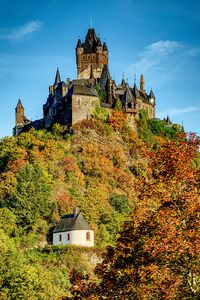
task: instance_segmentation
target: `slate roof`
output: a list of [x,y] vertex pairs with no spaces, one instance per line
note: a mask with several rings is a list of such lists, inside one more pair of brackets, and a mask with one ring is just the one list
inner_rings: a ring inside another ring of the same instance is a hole
[[88,87],[84,84],[74,83],[70,89],[66,96],[77,95],[81,95],[94,96],[92,97],[96,96],[97,97],[96,91],[93,89]]
[[57,69],[55,79],[54,85],[57,85],[60,81],[61,83],[61,79],[58,67]]
[[135,82],[133,89],[133,96],[136,98],[140,98],[140,95],[136,84]]
[[97,41],[97,46],[102,46],[100,38],[98,36]]
[[93,53],[95,50],[97,45],[101,46],[101,43],[100,38],[97,37],[96,34],[95,30],[92,28],[90,28],[90,30],[89,28],[86,36],[85,41],[82,45],[82,46],[84,49],[84,53]]
[[101,75],[99,82],[99,83],[101,90],[104,90],[107,82],[109,78],[110,80],[111,78],[109,71],[108,66],[109,65],[104,64]]
[[152,88],[149,95],[149,98],[154,98],[155,100],[154,92],[153,94]]
[[108,51],[108,49],[105,41],[103,44],[103,51]]
[[122,78],[121,85],[124,86],[126,85],[125,80],[126,79]]
[[81,41],[79,37],[77,44],[77,48],[80,47],[82,47]]
[[55,227],[53,231],[53,233],[60,232],[75,230],[93,230],[92,228],[87,221],[86,221],[81,212],[77,213],[79,214],[70,214],[63,216]]
[[124,95],[122,99],[123,102],[126,103],[124,102],[128,103],[132,103],[136,100],[135,99],[128,85],[127,84],[126,89]]

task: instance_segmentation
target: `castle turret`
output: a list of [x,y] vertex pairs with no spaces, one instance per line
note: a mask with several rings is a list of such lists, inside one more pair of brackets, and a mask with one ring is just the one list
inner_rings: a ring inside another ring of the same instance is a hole
[[93,28],[89,28],[84,42],[82,44],[80,39],[78,40],[76,50],[76,56],[77,70],[78,78],[81,79],[79,78],[89,79],[90,77],[90,66],[92,65],[93,69],[94,79],[99,79],[100,78],[103,67],[104,64],[108,64],[108,51],[106,43],[103,47],[99,36],[98,38],[95,31]]
[[140,81],[140,91],[143,93],[145,93],[145,83],[143,74],[141,74]]
[[20,99],[19,98],[17,105],[15,109],[15,124],[16,126],[20,125],[24,125],[24,108]]
[[13,133],[14,135],[18,135],[24,126],[25,125],[31,122],[27,119],[24,112],[24,108],[20,99],[19,98],[17,105],[15,109],[15,127],[13,129]]
[[81,71],[82,69],[82,62],[81,57],[83,53],[84,49],[83,50],[82,44],[80,39],[79,37],[77,44],[76,50],[76,54],[77,70],[78,75]]
[[151,90],[149,96],[149,102],[152,104],[156,103],[155,102],[155,97],[153,92],[151,88]]

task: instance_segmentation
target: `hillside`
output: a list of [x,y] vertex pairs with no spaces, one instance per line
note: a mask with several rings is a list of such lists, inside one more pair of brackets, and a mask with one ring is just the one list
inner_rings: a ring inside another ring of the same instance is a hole
[[[68,278],[69,271],[74,268],[91,272],[93,268],[87,259],[80,261],[73,258],[74,251],[78,253],[82,251],[89,252],[101,253],[106,245],[114,245],[125,220],[129,219],[133,210],[138,212],[138,216],[144,216],[144,209],[154,211],[159,204],[153,201],[147,205],[139,202],[141,179],[146,177],[148,172],[148,160],[144,154],[146,148],[154,149],[166,140],[178,140],[183,129],[179,126],[155,119],[149,120],[144,110],[140,112],[140,117],[135,126],[137,130],[130,127],[127,117],[122,112],[115,110],[109,116],[106,110],[96,108],[92,119],[83,121],[75,125],[68,131],[56,123],[53,127],[51,132],[43,130],[39,131],[31,130],[16,137],[6,137],[0,141],[0,230],[1,234],[0,243],[1,281],[1,299],[58,299],[65,296],[70,284]],[[83,250],[71,247],[65,250],[49,246],[43,250],[47,240],[51,242],[51,235],[54,225],[63,214],[70,213],[75,206],[79,207],[86,219],[94,229],[96,250]],[[194,162],[195,166],[199,166],[198,156]],[[44,288],[48,284],[49,289]]]

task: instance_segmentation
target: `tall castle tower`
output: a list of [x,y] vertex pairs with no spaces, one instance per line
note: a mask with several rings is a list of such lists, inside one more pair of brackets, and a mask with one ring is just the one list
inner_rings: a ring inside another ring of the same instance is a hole
[[17,126],[21,125],[24,125],[24,108],[20,99],[19,98],[17,105],[15,109],[15,125]]
[[25,115],[24,108],[20,99],[19,98],[17,105],[15,109],[15,127],[13,129],[13,133],[14,135],[18,135],[19,133],[26,124],[30,123],[30,120],[27,119]]
[[107,46],[105,42],[103,43],[103,47],[100,38],[96,36],[95,30],[92,28],[90,28],[87,33],[86,37],[85,38],[85,42],[81,43],[80,37],[78,40],[76,51],[77,76],[79,80],[80,79],[82,78],[89,79],[91,74],[91,68],[95,79],[100,78],[102,71],[104,65],[108,65],[108,50]]

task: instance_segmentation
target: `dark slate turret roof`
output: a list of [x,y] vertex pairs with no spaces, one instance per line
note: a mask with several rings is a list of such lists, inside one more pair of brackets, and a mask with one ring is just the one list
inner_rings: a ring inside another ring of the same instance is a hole
[[126,79],[122,78],[121,85],[125,86],[126,84],[125,80]]
[[154,98],[155,100],[154,92],[153,94],[152,88],[149,95],[149,98]]
[[82,45],[82,46],[84,49],[84,53],[91,53],[95,52],[96,46],[102,46],[100,38],[96,36],[96,33],[94,29],[93,28],[89,28],[87,34],[85,38],[85,41]]
[[79,37],[77,44],[77,48],[80,47],[82,47],[81,41]]
[[97,46],[102,46],[100,38],[98,36],[97,41]]
[[133,96],[136,98],[140,98],[140,95],[136,84],[135,82],[133,89]]
[[108,49],[105,41],[103,44],[103,51],[108,51]]
[[63,216],[59,222],[55,227],[53,231],[54,233],[59,232],[69,231],[74,230],[93,230],[91,226],[89,224],[84,218],[81,212],[77,213],[79,214],[70,214]]
[[110,73],[108,67],[108,65],[104,65],[102,71],[101,76],[99,81],[100,89],[103,90],[104,90],[106,85],[107,81],[111,79]]
[[126,85],[126,89],[124,94],[122,100],[125,104],[125,102],[128,103],[132,103],[136,100],[135,99],[132,93],[131,92],[131,91],[128,85]]
[[58,67],[57,69],[55,79],[54,85],[57,85],[60,81],[61,83],[61,79]]

